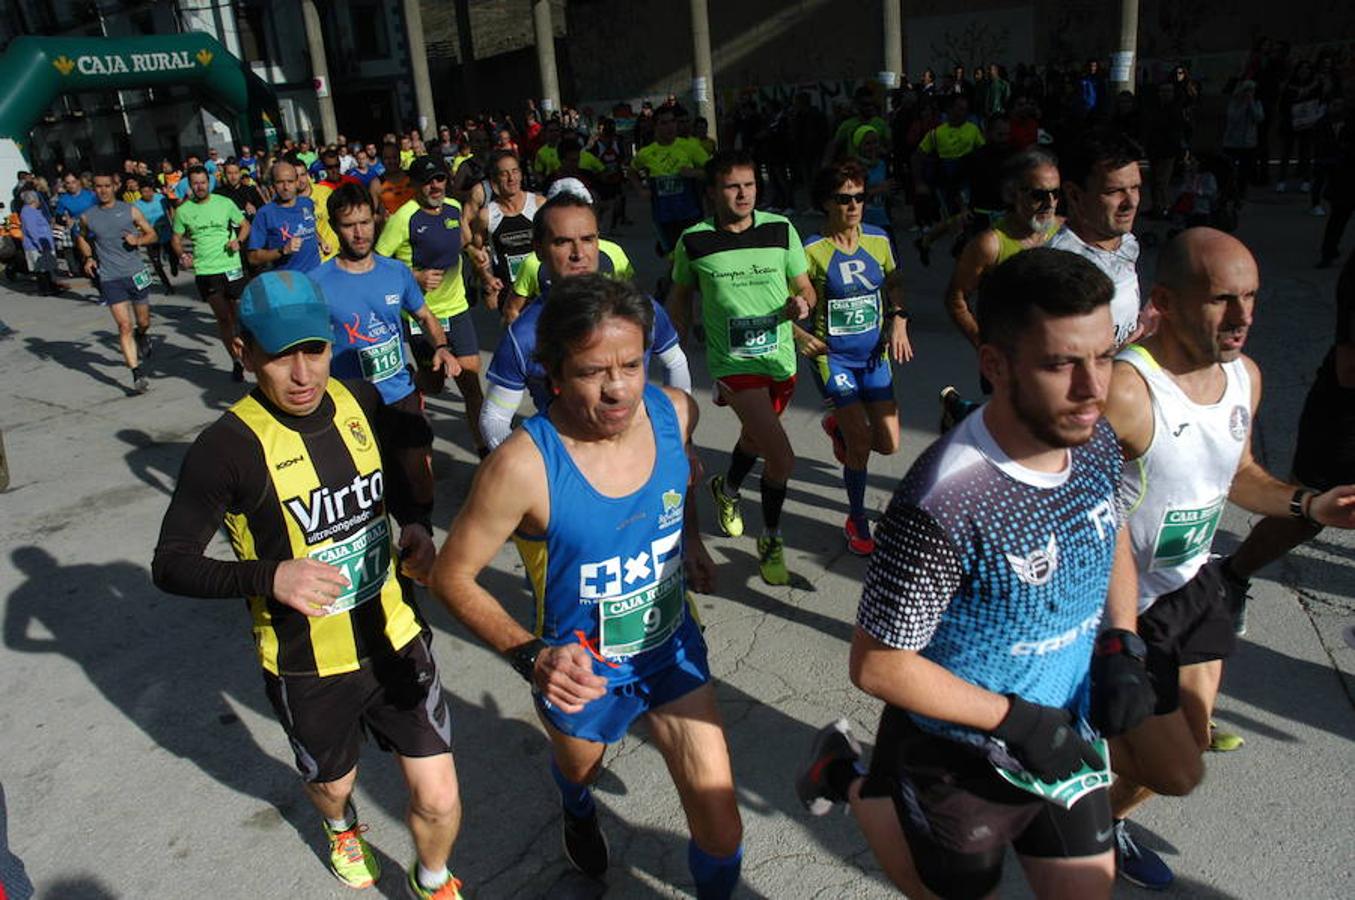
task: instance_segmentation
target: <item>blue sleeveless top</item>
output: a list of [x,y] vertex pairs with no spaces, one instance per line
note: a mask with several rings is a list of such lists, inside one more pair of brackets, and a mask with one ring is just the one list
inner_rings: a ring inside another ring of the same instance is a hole
[[550,646],[581,642],[594,657],[594,671],[616,685],[633,681],[679,661],[690,641],[701,641],[687,610],[682,561],[683,514],[689,468],[676,411],[662,389],[646,383],[643,398],[655,440],[655,461],[648,481],[626,497],[609,497],[598,492],[578,469],[545,411],[522,423],[545,460],[551,513],[544,537],[519,533],[514,536],[537,601],[536,633]]

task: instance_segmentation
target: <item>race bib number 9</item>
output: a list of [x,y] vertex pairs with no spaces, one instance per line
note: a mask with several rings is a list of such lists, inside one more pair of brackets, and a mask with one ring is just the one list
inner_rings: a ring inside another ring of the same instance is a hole
[[1200,508],[1168,509],[1164,514],[1158,533],[1150,568],[1155,569],[1170,568],[1187,562],[1209,550],[1227,498],[1221,498],[1214,504]]
[[728,321],[728,336],[729,356],[737,358],[759,358],[776,352],[778,345],[778,329],[781,319],[775,315],[746,317],[731,317]]
[[868,294],[842,298],[829,298],[828,303],[828,334],[835,337],[868,333],[876,329],[879,321],[879,291]]
[[404,367],[404,359],[400,340],[396,335],[378,345],[360,348],[359,353],[363,378],[372,383],[378,383],[394,376]]
[[330,607],[327,614],[332,615],[348,611],[379,595],[388,576],[391,563],[391,537],[389,523],[385,516],[381,516],[350,538],[309,552],[309,557],[336,567],[348,579],[349,585]]
[[664,643],[676,630],[682,621],[684,597],[682,577],[676,574],[626,596],[601,600],[598,605],[600,621],[600,654],[605,657],[623,657],[636,655]]

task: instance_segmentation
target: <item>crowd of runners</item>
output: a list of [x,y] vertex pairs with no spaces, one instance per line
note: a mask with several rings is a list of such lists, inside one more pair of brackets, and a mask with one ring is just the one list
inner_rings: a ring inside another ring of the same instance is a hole
[[[1155,794],[1186,796],[1202,779],[1204,752],[1241,746],[1210,721],[1224,663],[1244,629],[1249,576],[1326,526],[1354,527],[1355,257],[1342,270],[1333,347],[1304,408],[1292,480],[1269,475],[1250,453],[1262,374],[1244,351],[1261,281],[1255,258],[1201,191],[1188,141],[1161,163],[1135,139],[1094,65],[1055,83],[993,65],[972,83],[962,69],[895,92],[887,120],[869,89],[831,127],[822,112],[739,106],[713,137],[674,100],[592,121],[574,111],[520,129],[490,116],[441,130],[436,142],[392,134],[379,144],[291,145],[150,167],[129,159],[119,172],[63,173],[57,198],[31,173],[16,188],[27,265],[43,293],[60,291],[58,258],[68,254],[66,278],[89,277],[115,320],[133,392],[151,389],[139,362],[153,349],[150,289],[187,269],[214,316],[232,379],[254,385],[189,448],[154,554],[155,584],[175,595],[247,598],[266,688],[328,839],[331,871],[353,888],[375,884],[380,867],[351,798],[365,734],[395,754],[410,791],[408,824],[417,851],[404,880],[411,897],[460,897],[450,864],[462,814],[448,708],[415,588],[421,585],[527,682],[549,744],[568,862],[600,879],[611,862],[591,790],[606,750],[642,718],[683,802],[696,896],[729,897],[739,881],[744,845],[734,777],[692,592],[714,587],[702,530],[744,536],[743,490],[758,465],[758,572],[767,585],[789,585],[782,514],[797,455],[781,419],[804,369],[823,399],[822,430],[843,470],[845,548],[870,560],[848,658],[851,682],[885,704],[869,761],[842,719],[821,730],[791,782],[810,814],[848,804],[882,869],[908,896],[983,897],[995,890],[1010,845],[1037,896],[1108,896],[1116,875],[1158,890],[1173,881],[1166,863],[1136,841],[1126,817]],[[864,502],[870,457],[900,448],[893,373],[914,356],[898,248],[911,242],[923,265],[942,241],[956,257],[944,304],[975,352],[973,393],[941,385],[942,436],[920,455],[875,523]],[[479,473],[457,508],[436,510],[428,399],[451,382],[462,399]],[[716,404],[738,416],[740,434],[720,471],[704,474],[693,449],[701,413],[687,352],[701,345]],[[632,261],[601,233],[628,221],[627,199],[647,203],[665,273],[653,290],[635,285]],[[1160,249],[1153,285],[1142,294],[1136,261],[1145,158],[1154,214],[1171,216],[1177,186],[1195,202]],[[526,630],[478,579],[507,540],[516,543],[538,611]],[[1265,517],[1234,555],[1209,552],[1227,501]],[[821,138],[802,160],[767,149],[768,136],[815,120]],[[485,379],[473,305],[499,312]],[[1164,107],[1191,95],[1189,74],[1173,73],[1160,92]],[[224,525],[237,558],[213,559],[206,547]],[[439,549],[433,522],[451,522]]]

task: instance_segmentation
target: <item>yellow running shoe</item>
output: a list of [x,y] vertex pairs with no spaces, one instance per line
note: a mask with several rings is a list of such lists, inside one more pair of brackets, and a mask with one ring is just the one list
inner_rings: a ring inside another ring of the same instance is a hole
[[1239,749],[1245,744],[1245,740],[1239,735],[1219,729],[1216,723],[1212,719],[1209,724],[1210,728],[1210,741],[1209,750],[1213,752],[1230,752]]
[[726,495],[724,476],[716,475],[709,479],[709,487],[715,502],[717,515],[717,521],[724,534],[731,537],[740,537],[744,531],[744,526],[739,507],[739,498]]
[[784,560],[784,542],[780,536],[765,536],[758,537],[759,569],[762,578],[767,584],[775,586],[787,585],[790,581],[790,576]]
[[409,869],[406,881],[406,894],[413,900],[462,900],[462,895],[459,890],[462,884],[457,878],[449,876],[448,880],[442,885],[435,889],[428,889],[419,884],[417,877],[418,860]]
[[350,888],[361,889],[372,886],[380,876],[380,864],[363,836],[368,826],[356,822],[350,829],[337,832],[332,830],[327,822],[323,823],[330,842],[330,869],[337,879]]

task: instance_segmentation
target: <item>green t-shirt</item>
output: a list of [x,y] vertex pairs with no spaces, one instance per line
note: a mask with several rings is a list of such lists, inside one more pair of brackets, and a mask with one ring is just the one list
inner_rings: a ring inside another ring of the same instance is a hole
[[948,122],[944,122],[926,134],[920,143],[920,150],[924,153],[935,153],[941,160],[952,160],[962,158],[985,144],[985,140],[982,131],[973,122],[967,121],[957,128]]
[[173,230],[175,234],[186,235],[193,241],[194,269],[197,275],[227,274],[231,281],[243,276],[240,253],[228,251],[225,245],[235,237],[235,229],[244,219],[244,214],[233,201],[222,195],[212,194],[204,201],[190,200],[181,204],[175,212]]
[[798,232],[786,217],[755,210],[752,226],[740,233],[718,230],[712,220],[705,220],[685,230],[675,247],[672,278],[676,283],[697,289],[702,296],[703,320],[706,332],[708,365],[713,379],[733,374],[760,374],[784,381],[796,372],[796,355],[790,323],[784,316],[790,280],[807,272],[807,261]]
[[851,139],[857,129],[863,125],[869,125],[877,131],[883,144],[888,147],[890,136],[890,130],[886,122],[879,115],[865,121],[858,116],[853,116],[841,122],[834,136],[834,143],[840,145],[846,149],[850,149]]

